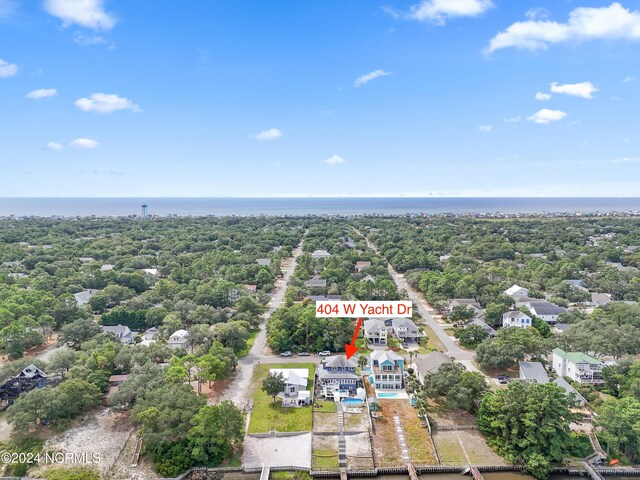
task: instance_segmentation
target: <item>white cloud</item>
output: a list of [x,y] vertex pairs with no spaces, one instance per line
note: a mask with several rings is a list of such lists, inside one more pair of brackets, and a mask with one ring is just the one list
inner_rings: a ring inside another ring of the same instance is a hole
[[516,123],[521,121],[521,117],[519,116],[515,116],[517,117],[513,117],[505,118],[504,121],[506,123]]
[[276,128],[272,128],[267,130],[262,131],[257,134],[251,137],[257,140],[264,141],[274,140],[283,137],[283,132]]
[[16,64],[9,63],[1,58],[0,61],[0,78],[6,78],[14,76],[18,74],[19,69]]
[[105,45],[109,44],[110,49],[115,45],[110,42],[102,36],[98,35],[87,35],[80,32],[75,32],[73,36],[73,41],[77,44],[84,47],[100,45]]
[[334,155],[329,158],[324,160],[324,164],[325,163],[329,165],[336,165],[341,164],[346,162],[346,160],[340,156],[338,155]]
[[584,82],[573,84],[565,84],[561,85],[555,82],[551,84],[551,91],[555,93],[564,94],[571,96],[575,96],[588,99],[592,99],[594,93],[599,90],[590,82]]
[[540,19],[517,22],[511,25],[492,38],[486,51],[491,52],[504,48],[512,47],[532,50],[547,49],[549,45],[571,41],[582,41],[600,39],[640,39],[640,11],[631,11],[625,8],[620,3],[616,2],[609,6],[596,8],[586,7],[580,7],[572,10],[566,23]]
[[489,124],[484,124],[486,125],[481,125],[477,128],[481,131],[487,133],[492,131],[493,130],[493,126]]
[[24,98],[39,100],[37,99],[49,98],[57,95],[57,89],[38,89],[30,92]]
[[483,13],[494,6],[492,0],[424,0],[419,3],[411,7],[409,11],[403,14],[395,14],[399,17],[415,20],[432,22],[438,25],[444,25],[449,17],[474,17]]
[[85,149],[91,149],[95,148],[100,145],[100,143],[92,139],[86,138],[78,138],[74,140],[70,143],[70,147]]
[[618,158],[613,160],[613,163],[635,163],[640,162],[640,157],[624,157],[622,158]]
[[88,112],[103,113],[111,113],[120,110],[129,110],[133,112],[141,112],[140,107],[127,98],[121,97],[115,94],[95,93],[88,98],[81,98],[75,101],[74,105],[81,110]]
[[51,151],[58,151],[62,149],[63,148],[61,144],[56,142],[48,142],[46,146],[47,149]]
[[624,84],[625,83],[635,82],[636,78],[631,76],[628,76],[623,79]]
[[551,99],[552,97],[552,95],[547,93],[537,92],[535,96],[535,99],[541,101],[547,101]]
[[361,76],[356,79],[353,85],[354,87],[358,88],[375,79],[381,77],[390,75],[392,73],[382,70],[377,70]]
[[90,29],[107,31],[112,29],[118,21],[111,13],[104,11],[104,0],[45,0],[45,10],[50,14],[62,20],[65,27],[74,24]]
[[17,0],[0,0],[0,18],[9,18],[13,16],[16,12],[18,8]]
[[527,11],[524,15],[530,20],[543,20],[547,19],[551,16],[551,12],[545,8],[540,7],[536,8],[532,8]]
[[528,118],[528,120],[537,124],[547,124],[553,122],[559,121],[566,117],[568,113],[558,110],[542,109],[537,112]]

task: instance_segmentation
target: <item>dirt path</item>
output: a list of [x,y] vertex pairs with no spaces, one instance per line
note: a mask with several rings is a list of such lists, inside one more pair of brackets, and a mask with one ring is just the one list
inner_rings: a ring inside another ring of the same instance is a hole
[[268,305],[268,309],[260,326],[259,332],[247,356],[240,359],[236,371],[232,377],[222,385],[221,393],[210,398],[208,403],[213,404],[223,400],[229,400],[235,403],[237,406],[242,407],[248,402],[251,389],[251,382],[253,371],[253,367],[265,358],[264,351],[266,347],[266,325],[268,321],[273,314],[282,304],[289,280],[295,269],[297,262],[297,258],[301,255],[303,242],[294,250],[292,259],[281,280],[277,286]]

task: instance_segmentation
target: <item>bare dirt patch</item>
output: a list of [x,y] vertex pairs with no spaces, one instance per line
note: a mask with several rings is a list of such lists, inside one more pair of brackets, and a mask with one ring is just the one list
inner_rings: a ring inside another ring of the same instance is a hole
[[[113,413],[106,410],[102,410],[79,426],[72,428],[61,434],[53,436],[45,442],[44,450],[78,454],[85,453],[88,459],[95,454],[99,456],[99,461],[94,465],[102,476],[108,477],[108,473],[115,467],[130,466],[133,459],[133,450],[129,456],[123,454],[124,447],[132,438],[135,444],[134,431],[126,413]],[[149,476],[137,476],[127,473],[122,478],[155,478],[155,475]]]
[[368,432],[359,434],[351,435],[345,435],[345,439],[347,460],[347,465],[349,469],[374,469],[373,456]]
[[337,421],[337,417],[336,413],[329,413],[314,411],[313,416],[313,432],[338,432]]
[[[392,428],[393,428],[393,416],[399,416],[404,433],[411,461],[416,464],[421,465],[433,465],[437,464],[431,441],[427,430],[415,409],[410,405],[408,401],[388,400],[380,400],[379,402],[382,408],[383,414],[388,417]],[[397,434],[396,436],[396,444],[398,444]]]
[[346,412],[344,415],[344,426],[346,432],[368,432],[369,430],[368,412],[364,409],[359,413],[352,413]]
[[391,466],[401,466],[403,463],[401,457],[400,447],[393,423],[392,416],[387,412],[383,408],[382,412],[378,412],[378,418],[373,420],[373,447],[376,466],[388,467]]

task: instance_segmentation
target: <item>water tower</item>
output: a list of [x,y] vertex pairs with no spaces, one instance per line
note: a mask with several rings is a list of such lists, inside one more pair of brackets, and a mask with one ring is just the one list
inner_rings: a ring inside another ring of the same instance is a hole
[[141,207],[141,211],[142,217],[143,219],[147,218],[148,214],[148,205],[146,204],[142,204]]

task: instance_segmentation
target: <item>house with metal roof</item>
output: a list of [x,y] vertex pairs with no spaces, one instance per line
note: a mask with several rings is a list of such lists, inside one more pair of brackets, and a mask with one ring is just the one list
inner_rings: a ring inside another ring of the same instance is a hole
[[583,352],[567,352],[559,348],[552,350],[552,365],[555,372],[560,376],[569,378],[577,383],[590,384],[601,384],[605,382],[602,376],[603,362]]
[[546,301],[531,301],[526,305],[533,315],[540,318],[546,322],[552,324],[558,323],[558,316],[568,311],[566,308],[562,307]]

